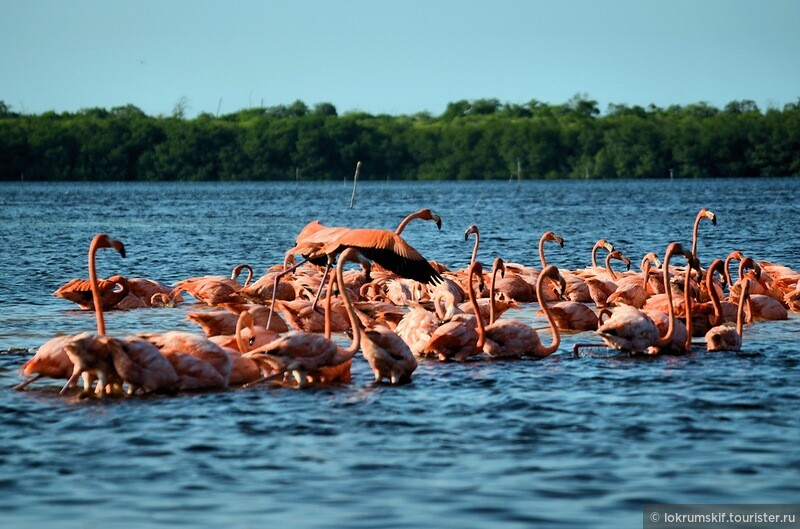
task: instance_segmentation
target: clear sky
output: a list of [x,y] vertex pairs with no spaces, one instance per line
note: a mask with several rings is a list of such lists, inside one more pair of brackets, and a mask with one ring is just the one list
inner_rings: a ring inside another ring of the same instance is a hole
[[413,114],[424,110],[439,115],[451,100],[486,98],[522,104],[534,99],[557,105],[577,94],[585,94],[605,110],[609,103],[663,107],[705,101],[720,108],[732,100],[752,99],[762,110],[797,101],[800,96],[800,0],[623,0],[284,0],[280,1],[134,0],[0,0],[0,99],[16,111],[35,113],[134,104],[150,115],[170,114],[178,99],[187,97],[189,117],[201,112],[228,113],[252,106],[287,104],[299,99],[309,104],[332,102],[340,113],[359,110],[375,114]]

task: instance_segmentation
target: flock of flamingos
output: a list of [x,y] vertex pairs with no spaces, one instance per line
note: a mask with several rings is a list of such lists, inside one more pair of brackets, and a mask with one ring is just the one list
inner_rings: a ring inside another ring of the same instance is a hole
[[[575,344],[575,348],[603,345],[633,355],[683,354],[695,347],[692,337],[704,337],[707,351],[739,351],[745,322],[788,318],[787,310],[800,311],[800,273],[788,267],[754,259],[736,251],[703,267],[697,256],[698,227],[704,219],[716,224],[715,214],[703,208],[695,217],[691,249],[670,242],[660,260],[655,252],[644,255],[639,272],[630,271],[630,261],[608,241],[598,240],[591,252],[591,266],[573,271],[548,265],[544,251],[546,242],[564,243],[554,232],[546,232],[539,241],[540,269],[495,259],[489,271],[476,259],[481,235],[475,226],[468,227],[464,238],[475,237],[471,263],[466,269],[452,271],[440,263],[427,260],[401,237],[403,229],[414,219],[430,220],[441,228],[441,219],[427,208],[407,216],[395,231],[325,226],[314,220],[302,229],[283,264],[272,267],[256,282],[248,265],[237,266],[230,275],[187,278],[170,288],[154,280],[119,276],[98,279],[95,266],[96,251],[109,247],[125,257],[124,244],[102,233],[95,236],[89,248],[88,279],[72,279],[54,294],[95,312],[97,331],[57,336],[43,344],[19,370],[27,379],[14,388],[22,390],[41,376],[67,380],[60,394],[66,394],[82,380],[82,396],[163,392],[249,386],[268,381],[301,387],[350,382],[352,361],[360,350],[379,382],[386,377],[393,385],[410,381],[419,357],[458,362],[474,359],[544,358],[559,349],[561,332],[594,331],[603,344]],[[176,306],[188,292],[200,305],[186,317],[200,326],[204,334],[178,331],[117,337],[107,335],[103,311]],[[506,310],[536,301],[549,326],[550,344],[542,343],[538,330],[521,321],[501,316]],[[349,334],[352,342],[345,348],[330,339],[333,332]],[[738,279],[734,283],[729,270],[733,261],[738,262]],[[360,263],[362,269],[343,271],[347,261]],[[611,265],[614,260],[622,262],[628,270],[616,272]],[[604,266],[597,266],[598,251],[605,252]],[[683,267],[671,266],[676,255]],[[244,286],[237,279],[246,270]],[[295,266],[297,255],[305,259]]]

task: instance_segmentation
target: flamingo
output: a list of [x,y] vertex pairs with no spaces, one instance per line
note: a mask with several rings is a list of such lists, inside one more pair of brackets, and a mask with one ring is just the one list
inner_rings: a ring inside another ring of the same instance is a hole
[[177,374],[167,359],[150,343],[138,337],[127,337],[122,339],[86,332],[75,336],[63,347],[74,366],[72,375],[61,391],[61,395],[82,375],[84,379],[84,387],[87,392],[93,376],[98,379],[96,393],[101,397],[111,384],[129,383],[129,395],[139,390],[148,392],[166,389],[170,390],[174,388],[178,380]]
[[[465,361],[468,357],[482,353],[486,340],[483,319],[474,315],[458,314],[447,323],[437,328],[423,349],[422,354],[428,356],[435,356],[442,360],[454,359],[458,361]],[[475,315],[480,312],[472,285],[473,278],[477,275],[481,283],[483,281],[482,270],[482,264],[478,261],[474,261],[468,268],[469,283],[467,292]]]
[[[62,298],[77,304],[82,310],[94,310],[94,301],[91,286],[91,281],[83,279],[75,278],[60,286],[53,294],[55,297]],[[109,310],[114,308],[129,295],[130,291],[129,283],[127,279],[119,275],[104,279],[98,280],[98,289],[100,293],[100,305],[103,310]]]
[[361,347],[363,356],[368,362],[374,374],[376,383],[380,382],[384,377],[389,379],[392,384],[401,384],[410,382],[412,373],[417,367],[417,362],[408,345],[387,327],[379,325],[365,331],[362,337]]
[[[33,357],[20,367],[22,375],[33,377],[14,387],[17,389],[23,389],[42,376],[53,378],[69,378],[74,366],[64,350],[64,346],[73,336],[59,336],[50,340],[41,346]],[[121,241],[111,238],[106,234],[102,233],[97,235],[91,240],[88,256],[88,266],[89,274],[88,291],[99,300],[101,292],[96,273],[96,253],[99,249],[106,248],[114,249],[124,258],[126,254],[124,245]],[[98,334],[105,334],[105,327],[102,309],[102,303],[98,301],[91,304],[94,309]]]
[[[706,291],[711,301],[714,312],[713,326],[719,326],[726,322],[736,322],[738,309],[736,304],[729,301],[722,301],[720,298],[721,289],[717,285],[713,275],[717,272],[723,273],[723,261],[719,259],[714,259],[710,264],[706,272],[706,276],[705,280],[706,286]],[[725,280],[725,274],[721,275]]]
[[239,292],[241,285],[234,280],[227,277],[213,276],[198,277],[191,278],[178,282],[170,293],[170,297],[174,297],[182,292],[187,292],[199,302],[211,306],[218,305],[224,303],[243,303],[247,301]]
[[[736,284],[730,288],[730,296],[732,301],[741,297],[740,290],[743,290],[743,285],[750,280],[750,290],[748,307],[750,311],[750,318],[753,320],[757,319],[766,320],[784,320],[788,319],[788,312],[783,303],[768,295],[752,293],[753,285],[757,285],[761,275],[759,267],[751,257],[746,257],[740,261],[739,274],[739,278]],[[748,269],[753,270],[755,279],[751,280],[745,272]]]
[[609,297],[617,290],[617,286],[616,281],[620,278],[612,268],[610,263],[612,259],[621,260],[628,268],[631,262],[618,250],[614,250],[606,256],[605,263],[606,275],[598,275],[594,277],[590,277],[586,279],[586,284],[589,290],[590,296],[597,306],[601,308],[607,306]]
[[697,249],[699,225],[702,219],[705,218],[709,220],[712,224],[712,225],[716,226],[717,220],[715,214],[706,208],[701,208],[696,217],[693,225],[691,254],[697,259]]
[[247,275],[244,284],[242,288],[245,288],[249,286],[253,278],[254,272],[252,267],[248,264],[242,264],[235,266],[232,270],[230,278],[233,280],[237,280],[239,276],[243,271],[247,270]]
[[214,342],[205,337],[182,331],[169,331],[164,333],[142,333],[136,336],[153,344],[167,359],[177,374],[177,388],[183,390],[193,389],[224,388],[228,386],[231,372],[232,362],[227,352]]
[[[493,323],[486,328],[487,343],[492,343],[485,351],[494,358],[520,358],[525,357],[544,358],[557,350],[560,343],[560,337],[558,328],[545,302],[540,304],[549,324],[553,337],[551,344],[545,347],[542,343],[535,329],[516,320],[502,319]],[[560,282],[562,294],[566,288],[566,284],[555,266],[549,265],[544,268],[538,277],[536,288],[538,298],[543,300],[543,285],[545,280],[552,279]]]
[[[317,221],[313,221],[304,227],[296,239],[296,245],[287,251],[287,255],[300,254],[305,258],[300,264],[309,261],[326,267],[321,285],[325,282],[328,270],[332,265],[336,256],[348,248],[355,248],[361,256],[402,277],[433,285],[442,281],[442,277],[421,254],[404,240],[397,232],[401,232],[411,219],[406,218],[395,232],[378,229],[350,229],[343,227],[326,227]],[[274,305],[277,287],[280,277],[300,266],[296,265],[275,276],[275,284],[271,306]],[[319,291],[312,306],[316,310],[316,300],[319,296]],[[439,217],[431,215],[431,220],[435,220]],[[416,211],[412,216],[421,213]],[[371,280],[368,276],[366,282]]]
[[[224,310],[193,312],[187,314],[186,318],[190,321],[199,325],[208,337],[223,335],[234,335],[239,315],[244,312],[248,312],[254,319],[255,325],[266,328],[269,317],[269,308],[264,306],[251,304],[223,304]],[[288,332],[288,327],[281,317],[273,316],[269,330],[278,333]]]
[[435,330],[442,325],[442,318],[434,312],[429,311],[417,304],[411,306],[410,310],[406,313],[398,323],[395,332],[409,347],[413,354],[418,355],[422,355],[425,347]]
[[83,377],[84,389],[88,393],[93,376],[99,380],[95,392],[102,397],[111,383],[129,383],[131,394],[139,389],[146,391],[153,391],[172,387],[176,380],[176,374],[167,361],[155,347],[134,337],[119,339],[106,336],[106,332],[95,263],[95,255],[98,248],[111,247],[125,257],[124,245],[119,241],[113,240],[104,234],[97,234],[90,245],[88,266],[89,265],[90,288],[94,299],[94,305],[97,324],[97,333],[82,333],[68,338],[65,342],[61,342],[62,350],[72,364],[72,373],[60,393],[62,394],[77,381],[78,377]]
[[[261,376],[261,371],[259,365],[251,359],[244,356],[251,348],[259,347],[276,339],[278,334],[256,326],[252,314],[247,311],[242,311],[237,319],[235,336],[217,336],[209,339],[218,344],[227,353],[231,360],[231,367],[228,386],[240,386],[258,380]],[[248,339],[245,338],[244,330],[248,330]]]
[[[725,325],[718,325],[710,329],[705,335],[705,339],[707,351],[740,351],[742,342],[744,319],[744,309],[746,300],[749,298],[749,292],[750,280],[745,279],[738,305],[736,321],[736,327]],[[712,289],[708,292],[713,292],[712,299],[716,298],[714,305],[716,310],[719,303],[715,290]],[[709,268],[707,277],[711,277],[712,268]],[[717,311],[717,321],[722,317]]]
[[604,239],[599,239],[594,245],[591,252],[591,260],[592,268],[596,269],[599,268],[597,261],[597,253],[601,247],[610,252],[614,251],[614,247],[612,243],[609,242]]
[[[253,359],[261,365],[270,369],[273,373],[249,385],[262,382],[288,372],[292,374],[301,389],[308,386],[308,374],[313,374],[325,367],[333,367],[351,360],[360,348],[361,334],[356,315],[345,290],[340,288],[344,304],[348,314],[353,332],[353,339],[349,347],[343,348],[336,345],[331,339],[319,334],[295,331],[287,333],[271,343],[248,352],[245,356]],[[337,265],[337,279],[341,275],[344,262],[357,259],[356,249],[347,249],[342,252]]]
[[[609,319],[605,320],[598,328],[596,332],[609,347],[631,353],[641,353],[648,349],[651,354],[659,352],[667,352],[671,346],[680,349],[687,349],[691,342],[691,333],[687,332],[685,336],[680,333],[677,340],[673,340],[676,324],[671,290],[669,286],[669,262],[672,256],[677,253],[683,253],[691,264],[696,262],[690,252],[684,250],[680,244],[673,242],[668,246],[662,266],[662,277],[669,301],[667,307],[668,312],[665,335],[661,336],[657,323],[652,317],[661,318],[659,313],[655,312],[648,314],[637,308],[627,305],[623,305],[616,308]],[[576,351],[587,344],[575,344],[574,349]],[[687,305],[691,302],[687,290],[686,295]],[[686,267],[686,276],[690,273],[691,266]],[[691,318],[687,318],[687,325],[691,326]],[[691,311],[690,306],[687,306],[687,312]]]

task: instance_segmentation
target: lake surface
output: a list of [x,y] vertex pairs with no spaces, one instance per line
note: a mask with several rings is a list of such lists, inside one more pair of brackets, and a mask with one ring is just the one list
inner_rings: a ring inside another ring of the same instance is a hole
[[[250,263],[259,274],[280,260],[303,225],[316,218],[329,225],[393,228],[407,213],[428,206],[443,216],[441,232],[430,223],[411,223],[403,236],[427,257],[460,269],[467,264],[472,247],[462,233],[473,222],[482,230],[481,260],[489,265],[495,256],[539,267],[536,249],[539,236],[550,229],[565,238],[564,249],[548,245],[548,261],[564,269],[588,266],[592,244],[600,237],[610,240],[636,263],[650,250],[662,254],[671,240],[690,244],[693,219],[702,206],[716,212],[719,224],[702,223],[698,254],[704,265],[734,249],[800,270],[799,179],[718,179],[710,180],[516,182],[360,183],[355,208],[348,209],[351,188],[342,183],[152,184],[0,184],[0,527],[179,527],[420,528],[641,527],[643,503],[797,503],[800,495],[800,321],[795,313],[787,321],[747,326],[742,353],[708,354],[699,349],[683,357],[628,359],[599,348],[574,358],[571,344],[593,338],[587,334],[566,335],[559,351],[543,361],[448,364],[422,360],[410,386],[374,386],[365,360],[357,358],[352,385],[306,390],[271,388],[96,401],[57,396],[59,381],[39,381],[24,393],[8,389],[20,380],[16,370],[40,344],[56,334],[94,329],[94,317],[51,295],[64,281],[86,275],[86,255],[91,237],[101,231],[125,242],[128,258],[107,251],[98,253],[98,275],[142,276],[170,283],[195,275],[226,274],[238,263]],[[187,303],[178,308],[106,313],[109,334],[177,329],[198,330],[184,316],[197,307]],[[530,322],[538,307],[531,305],[507,314]]]

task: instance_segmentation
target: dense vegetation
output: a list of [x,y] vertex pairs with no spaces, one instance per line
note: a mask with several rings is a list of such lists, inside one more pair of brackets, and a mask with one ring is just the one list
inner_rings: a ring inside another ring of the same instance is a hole
[[596,102],[578,95],[560,106],[532,100],[526,105],[502,104],[496,99],[452,102],[440,117],[424,113],[411,116],[373,115],[355,112],[339,116],[333,104],[322,103],[310,108],[300,100],[290,105],[248,109],[222,116],[203,114],[187,120],[183,101],[177,105],[171,116],[150,117],[135,106],[86,109],[76,113],[47,112],[40,115],[17,114],[0,100],[0,180],[219,180],[336,179],[352,174],[357,161],[363,161],[362,179],[506,179],[520,168],[521,178],[595,178],[666,177],[673,171],[674,177],[800,175],[800,101],[763,112],[751,101],[735,101],[719,109],[704,103],[666,108],[612,105],[601,115]]

